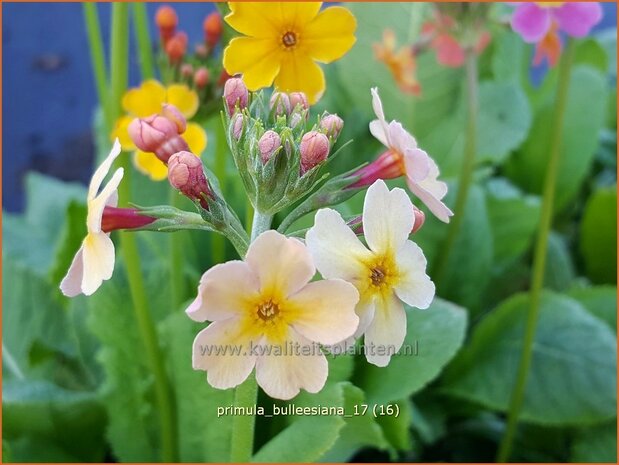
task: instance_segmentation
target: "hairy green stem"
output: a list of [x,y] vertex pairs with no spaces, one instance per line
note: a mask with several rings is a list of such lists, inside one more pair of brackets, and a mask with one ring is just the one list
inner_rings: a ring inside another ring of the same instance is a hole
[[154,77],[154,63],[151,39],[149,34],[146,4],[140,2],[132,3],[134,24],[139,54],[139,58],[142,80],[150,79]]
[[[169,242],[170,265],[171,295],[171,307],[169,311],[176,312],[185,299],[184,258],[184,249],[183,245],[186,235],[183,231],[177,231],[169,236]],[[178,208],[181,198],[180,194],[174,189],[170,189],[170,205]]]
[[[103,112],[106,125],[110,119],[110,111],[108,103],[107,84],[107,72],[105,59],[103,42],[100,29],[96,3],[84,3],[83,8],[86,30],[87,34],[96,89],[100,106]],[[111,128],[109,127],[105,130],[109,131]]]
[[[225,195],[226,181],[226,166],[228,154],[228,149],[224,127],[220,122],[220,118],[216,118],[215,126],[216,128],[216,139],[214,172],[219,182],[221,192]],[[212,249],[212,255],[214,263],[222,263],[225,259],[225,238],[221,235],[213,235],[211,239]]]
[[[252,457],[253,452],[255,425],[255,415],[239,415],[233,417],[230,462],[237,463],[250,462]],[[245,382],[237,387],[235,391],[234,406],[248,408],[256,405],[257,399],[258,389],[254,374],[252,374]],[[251,239],[252,242],[263,232],[270,229],[272,220],[272,216],[255,211],[252,224]]]
[[451,252],[457,239],[465,217],[465,212],[468,195],[473,178],[476,150],[478,103],[478,82],[477,59],[475,50],[468,50],[466,54],[466,62],[465,66],[467,89],[467,121],[464,157],[457,186],[457,192],[454,210],[454,217],[448,229],[446,240],[440,250],[433,268],[432,277],[439,287],[444,277]]
[[[120,232],[120,243],[128,278],[135,316],[150,368],[153,373],[158,414],[160,419],[162,460],[166,462],[173,462],[177,461],[174,405],[164,365],[155,324],[150,313],[135,237],[131,233]],[[127,89],[128,69],[128,46],[129,38],[128,7],[127,3],[113,3],[112,8],[110,99],[110,109],[108,123],[111,127],[120,113],[120,103],[123,92]],[[127,202],[130,197],[132,170],[130,159],[126,155],[120,157],[121,163],[125,170],[125,176],[119,187],[120,204]]]
[[574,54],[574,41],[569,39],[562,57],[556,97],[548,164],[543,191],[542,206],[539,228],[534,250],[533,267],[530,295],[521,355],[515,384],[512,393],[507,418],[507,427],[499,448],[497,462],[505,462],[509,460],[525,395],[527,381],[532,359],[533,348],[544,280],[548,241],[552,224],[557,175],[561,152],[561,144],[565,113],[568,97],[569,85]]

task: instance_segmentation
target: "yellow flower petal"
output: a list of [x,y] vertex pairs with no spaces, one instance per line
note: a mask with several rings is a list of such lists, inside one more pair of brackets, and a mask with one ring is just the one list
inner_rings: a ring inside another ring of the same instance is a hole
[[125,93],[122,99],[122,107],[129,113],[138,117],[145,117],[157,113],[161,110],[161,105],[165,102],[166,94],[165,88],[156,80],[149,80],[142,83],[139,88],[132,88]]
[[297,32],[301,30],[316,17],[320,10],[322,3],[320,2],[283,2],[278,4],[281,9],[282,20],[285,26],[291,30]]
[[225,17],[225,21],[233,28],[242,34],[254,37],[267,38],[280,33],[282,22],[279,5],[274,3],[260,2],[229,2],[228,4],[232,12]]
[[134,118],[129,115],[124,115],[117,120],[115,127],[111,135],[111,140],[118,138],[122,147],[123,151],[132,151],[136,149],[136,148],[128,133],[128,127],[131,122]]
[[199,103],[199,99],[197,93],[189,88],[187,85],[181,84],[174,84],[167,87],[167,97],[166,99],[167,103],[174,105],[183,115],[187,120],[194,116],[198,109]]
[[321,62],[328,63],[340,58],[351,49],[356,40],[354,34],[356,27],[356,19],[348,9],[337,6],[326,8],[305,27],[301,40],[301,46],[303,50],[316,60]]
[[315,103],[323,94],[325,87],[325,78],[322,70],[309,56],[298,53],[287,53],[284,56],[279,73],[275,80],[275,84],[278,90],[286,92],[300,91],[306,94],[310,104]]
[[261,88],[270,86],[275,78],[280,69],[280,64],[283,53],[279,47],[273,39],[259,39],[243,37],[233,39],[224,51],[223,65],[230,76],[239,73],[243,73],[243,79],[249,90],[255,91]]
[[152,153],[143,152],[139,150],[134,153],[133,162],[137,170],[144,174],[149,176],[153,181],[160,181],[167,178],[167,166]]
[[203,152],[206,148],[207,144],[207,135],[204,129],[199,125],[195,123],[188,123],[186,130],[181,136],[187,143],[192,153],[199,157]]

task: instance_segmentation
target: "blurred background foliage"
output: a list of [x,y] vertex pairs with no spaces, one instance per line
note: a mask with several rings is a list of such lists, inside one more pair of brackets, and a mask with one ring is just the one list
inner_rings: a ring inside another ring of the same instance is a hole
[[[331,358],[328,384],[318,395],[300,394],[291,404],[353,407],[361,403],[398,405],[400,416],[258,418],[255,461],[493,461],[501,437],[521,347],[531,266],[531,247],[538,224],[558,69],[531,72],[532,48],[498,22],[491,27],[492,41],[480,58],[479,119],[475,179],[466,208],[466,215],[435,302],[428,311],[409,309],[407,343],[418,346],[418,356],[396,357],[386,369],[368,365],[362,357],[342,356]],[[84,235],[85,187],[32,172],[25,177],[26,206],[24,212],[3,214],[3,461],[159,461],[160,448],[150,375],[133,318],[123,266],[92,298],[64,299],[57,287]],[[616,462],[616,204],[616,28],[612,26],[578,42],[564,125],[554,225],[548,248],[545,285],[528,386],[513,461]],[[376,157],[381,148],[366,126],[373,117],[368,89],[378,85],[388,119],[401,120],[438,164],[451,189],[445,203],[452,206],[463,153],[465,113],[463,70],[439,66],[431,51],[419,56],[417,68],[422,91],[420,97],[402,95],[386,68],[373,58],[372,44],[380,42],[386,26],[393,30],[401,44],[413,41],[429,4],[347,4],[358,19],[357,44],[341,61],[327,67],[327,92],[315,109],[338,113],[346,122],[340,141],[353,140],[328,168],[337,174]],[[137,235],[153,312],[156,318],[174,394],[181,462],[227,461],[232,417],[217,418],[216,406],[232,405],[232,391],[214,391],[190,365],[192,340],[200,326],[186,318],[181,308],[169,308],[166,236],[143,232]],[[182,234],[187,260],[182,269],[189,299],[202,272],[213,265],[209,234],[188,232]],[[424,227],[413,238],[423,248],[431,267],[446,236],[447,228],[428,213]],[[135,176],[132,201],[139,205],[165,204],[170,186]],[[241,215],[246,205],[243,188],[230,159],[226,179],[225,196]],[[204,120],[211,141],[202,158],[209,167],[217,147],[218,118]],[[106,154],[110,143],[100,129],[100,117],[94,119],[95,148]],[[337,208],[347,215],[360,213],[364,195],[358,195]],[[298,221],[299,228],[312,225],[311,215]],[[505,11],[498,5],[494,14],[498,20]],[[201,8],[200,19],[213,7]],[[230,246],[226,258],[236,258]],[[263,405],[274,401],[260,397]]]

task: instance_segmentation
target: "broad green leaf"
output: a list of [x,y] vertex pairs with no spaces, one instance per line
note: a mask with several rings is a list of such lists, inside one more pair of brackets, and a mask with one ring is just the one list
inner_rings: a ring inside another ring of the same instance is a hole
[[569,288],[575,278],[575,272],[569,250],[564,237],[555,232],[551,232],[548,238],[547,249],[546,265],[544,277],[544,287],[558,291],[563,291]]
[[[395,451],[408,451],[413,447],[412,438],[410,432],[412,420],[412,408],[411,403],[407,398],[396,402],[390,405],[397,405],[399,412],[399,416],[391,415],[379,416],[377,419],[378,424],[381,426],[387,439]],[[392,454],[392,459],[397,458],[396,454]]]
[[[575,300],[546,290],[542,296],[527,388],[521,415],[523,421],[548,425],[569,425],[595,423],[614,417],[616,413],[616,337],[606,324],[590,314]],[[474,330],[471,341],[452,364],[444,377],[444,391],[449,394],[478,403],[495,410],[506,412],[514,383],[521,351],[524,325],[528,308],[528,295],[520,294],[508,299],[484,319]]]
[[573,440],[571,452],[571,461],[578,463],[617,463],[617,427],[615,421],[609,423],[587,428],[583,428],[577,431]]
[[586,38],[578,43],[575,51],[575,55],[574,59],[576,63],[589,65],[604,73],[606,73],[608,69],[608,64],[609,60],[606,51],[600,43],[600,42],[592,38]]
[[[563,210],[577,193],[590,168],[594,153],[598,143],[598,135],[603,125],[606,107],[607,87],[604,77],[599,71],[587,66],[579,65],[573,69],[568,92],[568,98],[561,140],[561,153],[556,190],[556,211]],[[541,193],[548,161],[554,112],[554,99],[550,95],[535,114],[534,123],[527,139],[517,152],[506,165],[508,177],[527,192],[537,194]]]
[[568,295],[579,302],[584,308],[600,319],[608,324],[612,330],[616,332],[617,326],[617,288],[613,286],[596,286],[592,287],[573,288],[568,291]]
[[[103,457],[103,439],[105,420],[104,410],[95,393],[90,392],[66,390],[46,381],[37,381],[15,380],[5,382],[3,386],[3,430],[5,437],[17,439],[32,436],[39,436],[52,442],[60,449],[81,461],[101,461]],[[49,461],[56,457],[53,449],[48,452],[44,450],[39,451],[38,460]],[[30,455],[29,459],[34,459],[35,455]]]
[[[313,462],[318,460],[334,446],[342,429],[346,426],[346,421],[339,415],[317,415],[309,416],[289,417],[291,424],[267,442],[253,457],[253,462],[263,463],[270,462]],[[317,394],[300,393],[290,404],[303,407],[307,406],[345,407],[345,392],[344,387],[347,383],[328,384]]]
[[486,195],[488,215],[494,241],[494,270],[502,270],[523,255],[532,243],[539,222],[540,206],[540,201],[538,197],[524,194],[504,178],[494,178],[486,184]]
[[611,188],[599,189],[590,197],[585,207],[580,232],[580,251],[584,259],[586,274],[594,283],[615,283],[617,278],[616,258],[617,254],[617,190],[615,186]]
[[184,313],[180,311],[170,316],[162,323],[162,334],[167,343],[165,352],[169,368],[170,380],[174,392],[177,412],[180,462],[229,462],[233,416],[218,417],[217,408],[233,405],[235,391],[214,389],[207,382],[204,371],[195,371],[191,365],[193,341],[198,333],[204,326],[191,321]]
[[345,462],[350,460],[356,452],[363,448],[370,447],[383,450],[389,446],[379,422],[372,416],[371,406],[368,406],[368,410],[362,415],[354,415],[356,410],[361,413],[364,404],[367,405],[363,391],[351,384],[343,384],[345,401],[344,406],[347,417],[345,426],[340,431],[338,439],[331,449],[320,460],[324,462]]
[[427,310],[407,308],[407,332],[404,346],[418,349],[411,355],[394,355],[387,367],[382,368],[366,363],[356,374],[353,382],[366,393],[368,404],[384,404],[406,398],[418,391],[435,378],[456,353],[463,342],[467,321],[466,311],[458,306],[437,298]]
[[491,65],[493,76],[498,81],[511,81],[520,82],[525,61],[529,61],[529,54],[527,50],[527,46],[519,35],[511,31],[506,31],[493,37],[493,51]]

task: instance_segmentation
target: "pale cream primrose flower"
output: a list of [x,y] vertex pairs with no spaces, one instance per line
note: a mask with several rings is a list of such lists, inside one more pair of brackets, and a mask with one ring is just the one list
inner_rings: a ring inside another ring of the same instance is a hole
[[354,334],[359,322],[354,309],[360,295],[353,285],[339,279],[310,282],[316,270],[308,250],[302,242],[272,230],[261,234],[250,246],[244,261],[231,261],[211,267],[201,278],[197,299],[185,310],[191,319],[201,322],[211,321],[210,325],[198,334],[193,345],[193,369],[207,371],[207,380],[214,388],[225,389],[240,385],[256,367],[256,381],[268,395],[274,398],[289,399],[298,394],[301,388],[313,393],[321,390],[327,378],[328,370],[327,360],[316,343],[328,345],[337,344]]
[[373,110],[378,118],[370,123],[370,133],[392,152],[392,156],[396,159],[402,170],[402,174],[406,176],[407,184],[412,193],[420,199],[431,211],[438,218],[444,222],[449,222],[449,217],[454,214],[442,201],[448,190],[446,183],[438,180],[439,172],[438,166],[426,152],[418,148],[416,141],[412,135],[405,130],[401,124],[395,120],[387,123],[377,88],[371,88]]
[[314,226],[307,232],[306,243],[318,270],[325,279],[342,279],[353,284],[359,292],[360,299],[355,310],[361,321],[354,337],[365,333],[366,359],[378,366],[386,366],[391,360],[387,350],[373,350],[371,346],[395,347],[396,351],[401,348],[406,332],[406,315],[402,302],[421,309],[427,308],[433,300],[436,287],[426,274],[426,260],[420,248],[408,238],[414,224],[413,205],[404,190],[397,188],[389,191],[383,180],[377,180],[368,190],[364,202],[363,217],[363,228],[367,248],[345,222],[339,213],[331,209],[322,209],[317,212]]
[[115,249],[112,241],[107,233],[102,230],[102,219],[104,210],[106,206],[116,207],[118,200],[117,189],[123,176],[123,168],[118,168],[114,173],[111,179],[99,193],[99,190],[114,161],[121,152],[121,147],[117,138],[109,155],[97,169],[92,177],[87,194],[87,235],[75,256],[66,275],[60,284],[60,288],[64,295],[73,297],[81,293],[91,295],[99,288],[103,281],[111,278],[113,272],[115,260]]

